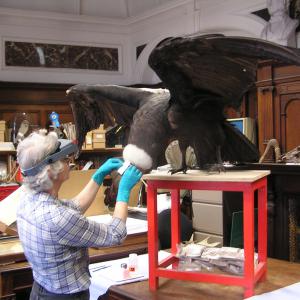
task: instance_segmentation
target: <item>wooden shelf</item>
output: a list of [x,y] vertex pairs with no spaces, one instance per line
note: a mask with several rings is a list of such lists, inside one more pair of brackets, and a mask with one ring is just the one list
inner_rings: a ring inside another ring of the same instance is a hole
[[16,154],[16,150],[0,150],[0,156],[7,155],[15,155]]
[[88,153],[88,154],[91,153],[120,153],[122,152],[124,148],[105,148],[101,149],[93,149],[89,150],[85,149],[80,151],[81,154]]
[[[85,149],[80,151],[80,153],[88,153],[86,154],[93,153],[118,153],[122,152],[124,148],[105,148],[101,149],[93,149],[89,150]],[[0,150],[0,156],[5,155],[14,155],[16,154],[16,150]]]

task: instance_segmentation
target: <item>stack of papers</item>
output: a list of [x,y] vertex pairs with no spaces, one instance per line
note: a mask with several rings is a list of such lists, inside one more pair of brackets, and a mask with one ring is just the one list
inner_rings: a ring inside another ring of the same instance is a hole
[[[138,281],[147,280],[149,277],[149,269],[148,254],[144,254],[142,255],[138,255],[138,259],[137,268],[135,272],[129,272],[129,275],[124,275],[124,270],[121,266],[121,264],[126,263],[128,266],[128,257],[126,258],[115,260],[92,264],[89,267],[91,277],[90,296],[90,300],[96,300],[100,296],[106,293],[109,287],[113,285],[119,285]],[[161,261],[170,255],[170,253],[163,251],[159,251],[158,256],[158,260]]]
[[[133,234],[147,232],[148,230],[148,223],[146,220],[142,220],[133,218],[127,218],[126,226],[128,235]],[[112,216],[108,214],[104,214],[104,215],[91,216],[87,218],[93,220],[99,223],[106,223],[106,224],[110,222],[112,218]]]

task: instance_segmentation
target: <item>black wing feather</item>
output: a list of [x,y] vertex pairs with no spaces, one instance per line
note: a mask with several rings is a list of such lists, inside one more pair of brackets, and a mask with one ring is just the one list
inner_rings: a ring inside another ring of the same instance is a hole
[[234,161],[257,161],[259,153],[257,149],[242,135],[235,130],[227,123],[223,112],[225,106],[239,107],[243,96],[255,82],[257,69],[259,60],[270,59],[287,64],[300,64],[299,49],[291,49],[259,39],[240,37],[227,37],[220,35],[191,35],[164,40],[154,49],[149,58],[149,63],[171,93],[164,91],[122,87],[118,86],[88,85],[78,85],[71,88],[68,93],[75,120],[78,141],[81,146],[88,131],[98,127],[102,122],[106,125],[124,124],[131,125],[128,142],[140,148],[153,160],[152,167],[156,166],[159,162],[157,158],[163,154],[167,144],[172,139],[178,139],[182,152],[190,145],[194,148],[199,166],[203,168],[206,163],[220,162],[216,155],[221,151],[222,159]]
[[72,109],[75,123],[77,140],[80,149],[84,141],[87,132],[93,129],[98,128],[100,124],[104,124],[104,126],[113,126],[117,124],[121,125],[130,125],[134,115],[138,109],[157,95],[150,89],[132,88],[113,85],[87,84],[80,84],[72,87],[66,92]]
[[218,35],[213,35],[199,36],[191,35],[166,40],[160,44],[154,49],[149,58],[149,64],[162,80],[171,93],[172,101],[179,103],[185,107],[192,107],[210,98],[214,99],[218,98],[223,105],[230,105],[234,107],[238,107],[242,97],[255,82],[258,60],[271,59],[288,64],[299,64],[299,50],[285,47],[268,42],[264,40],[244,37],[229,37]]

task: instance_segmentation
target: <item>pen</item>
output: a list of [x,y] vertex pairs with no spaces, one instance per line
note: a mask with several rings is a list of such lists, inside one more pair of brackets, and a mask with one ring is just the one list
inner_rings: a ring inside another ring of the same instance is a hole
[[90,270],[93,272],[94,272],[107,268],[112,266],[110,265],[104,265],[106,266],[102,266],[96,267]]

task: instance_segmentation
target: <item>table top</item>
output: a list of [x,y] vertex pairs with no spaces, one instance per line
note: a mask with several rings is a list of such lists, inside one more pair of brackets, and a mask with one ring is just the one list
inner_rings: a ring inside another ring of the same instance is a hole
[[[109,295],[109,299],[133,299],[154,300],[152,299],[168,300],[179,299],[196,300],[243,300],[243,288],[235,286],[228,286],[217,284],[186,281],[168,279],[164,278],[159,278],[159,289],[151,293],[149,289],[149,282],[145,281],[116,286],[111,286],[108,291]],[[295,283],[300,282],[300,263],[292,263],[285,261],[273,259],[268,259],[268,271],[266,280],[258,283],[255,289],[255,294],[260,294],[278,289]]]
[[190,181],[221,182],[245,182],[249,183],[254,182],[270,174],[270,170],[229,170],[225,172],[215,173],[209,173],[204,171],[196,170],[188,170],[186,174],[183,174],[182,172],[171,175],[168,171],[153,171],[149,174],[145,174],[142,178],[147,181],[148,180],[155,180],[176,181]]
[[[119,257],[125,256],[129,253],[135,251],[140,253],[144,253],[147,249],[147,233],[142,233],[128,235],[121,245],[112,246],[112,247],[93,248],[89,248],[89,254],[91,262],[96,262],[109,259],[113,259]],[[0,272],[4,265],[8,264],[12,264],[16,262],[22,262],[26,261],[26,260],[20,240],[17,238],[13,238],[0,241]]]

